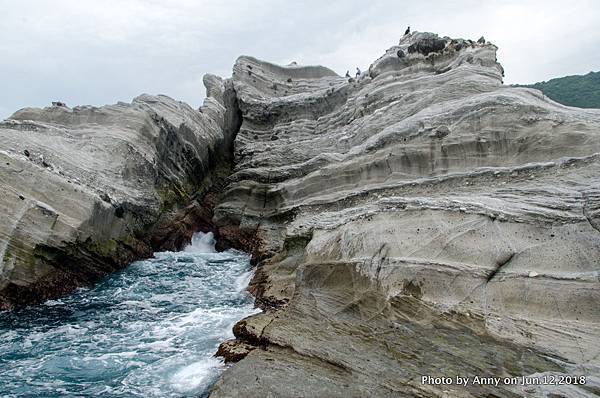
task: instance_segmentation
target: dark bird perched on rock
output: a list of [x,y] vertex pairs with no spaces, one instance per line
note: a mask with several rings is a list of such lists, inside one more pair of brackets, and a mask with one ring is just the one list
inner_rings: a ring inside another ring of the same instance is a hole
[[405,32],[405,36],[406,35],[410,34],[410,27],[409,25]]

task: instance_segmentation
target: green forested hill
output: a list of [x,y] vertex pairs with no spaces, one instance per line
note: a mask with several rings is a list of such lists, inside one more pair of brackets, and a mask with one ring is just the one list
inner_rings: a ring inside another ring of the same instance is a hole
[[514,85],[520,87],[528,87],[541,90],[545,95],[556,101],[565,105],[586,108],[600,108],[600,72],[591,72],[585,75],[575,75],[552,79],[548,81],[527,85]]

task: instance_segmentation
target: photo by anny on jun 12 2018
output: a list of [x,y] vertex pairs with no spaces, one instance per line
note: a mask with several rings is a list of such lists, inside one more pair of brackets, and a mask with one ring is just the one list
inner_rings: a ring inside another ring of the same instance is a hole
[[1,50],[0,79],[0,397],[217,398],[600,398],[600,17],[600,3],[594,0],[410,1],[152,0],[104,1],[0,1]]

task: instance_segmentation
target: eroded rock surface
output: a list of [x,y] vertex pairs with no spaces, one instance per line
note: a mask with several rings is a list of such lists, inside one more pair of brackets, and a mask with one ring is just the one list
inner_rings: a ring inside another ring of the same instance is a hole
[[[233,246],[251,251],[259,266],[250,288],[263,312],[239,322],[233,329],[238,340],[222,344],[218,354],[237,364],[224,373],[212,392],[212,397],[380,397],[585,396],[600,394],[600,311],[600,111],[570,108],[551,102],[538,91],[503,86],[495,45],[416,32],[406,36],[379,58],[359,80],[346,79],[321,66],[275,65],[249,57],[238,58],[231,79],[205,76],[208,97],[200,111],[163,96],[142,95],[129,104],[95,107],[24,109],[0,124],[0,309],[43,300],[88,283],[156,250],[180,248],[194,230],[218,227],[221,247]],[[422,385],[421,376],[503,377],[559,374],[586,375],[586,385],[536,386],[504,385]]]
[[[237,59],[232,79],[244,120],[235,142],[236,167],[214,217],[226,239],[243,243],[262,260],[251,289],[266,312],[242,321],[234,330],[239,340],[258,347],[225,373],[213,390],[211,397],[281,397],[437,396],[441,397],[590,396],[600,393],[600,310],[600,111],[566,107],[546,99],[539,91],[505,87],[493,43],[443,38],[425,32],[409,34],[372,64],[367,75],[354,82],[321,67],[277,66],[248,57]],[[587,375],[586,386],[434,386],[421,384],[421,376],[521,376],[547,374]]]
[[220,78],[208,76],[204,79],[210,94],[200,111],[167,97],[144,95],[135,98],[131,104],[120,103],[101,107],[78,107],[54,106],[42,109],[27,108],[19,111],[0,124],[0,215],[0,309],[44,300],[67,292],[78,286],[88,284],[136,259],[151,256],[153,249],[174,250],[182,246],[198,228],[210,229],[215,195],[209,192],[219,174],[227,175],[236,126],[235,96]]

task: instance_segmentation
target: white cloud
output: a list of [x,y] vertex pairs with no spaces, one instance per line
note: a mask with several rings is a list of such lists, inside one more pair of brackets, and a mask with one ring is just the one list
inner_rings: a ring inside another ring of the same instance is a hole
[[552,1],[431,1],[427,2],[373,1],[333,1],[311,0],[300,2],[268,0],[227,1],[211,0],[105,0],[101,1],[83,0],[0,0],[0,52],[2,59],[0,66],[0,117],[6,117],[14,110],[27,105],[44,106],[57,98],[71,104],[101,104],[129,100],[142,92],[163,93],[197,106],[201,104],[204,94],[200,78],[207,72],[228,76],[237,55],[246,54],[284,64],[294,60],[302,63],[327,65],[341,74],[358,66],[364,69],[387,48],[395,43],[409,24],[415,30],[433,31],[442,35],[477,39],[481,34],[499,46],[499,60],[505,66],[507,83],[539,81],[567,74],[577,74],[600,69],[600,31],[596,26],[600,16],[600,3],[592,0]]

